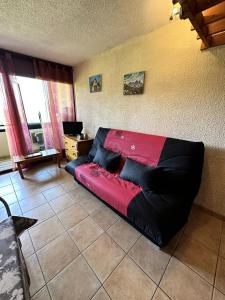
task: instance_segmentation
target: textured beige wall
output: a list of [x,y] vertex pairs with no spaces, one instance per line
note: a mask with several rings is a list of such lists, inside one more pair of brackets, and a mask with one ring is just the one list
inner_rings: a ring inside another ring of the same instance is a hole
[[[143,36],[132,39],[91,59],[75,67],[76,106],[78,119],[83,121],[92,136],[96,133],[97,128],[101,126],[125,129],[197,141],[203,141],[206,147],[206,151],[202,186],[196,202],[207,208],[225,216],[225,47],[217,47],[204,52],[199,51],[200,44],[196,39],[196,33],[190,31],[190,23],[186,21],[174,21],[158,30]],[[123,96],[123,74],[142,70],[146,71],[144,95],[130,96]],[[101,73],[103,77],[103,92],[89,94],[88,85],[88,76]]]

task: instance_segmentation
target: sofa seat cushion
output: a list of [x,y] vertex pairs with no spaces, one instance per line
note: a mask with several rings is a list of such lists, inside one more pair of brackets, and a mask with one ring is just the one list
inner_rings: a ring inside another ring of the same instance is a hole
[[88,156],[86,155],[84,156],[77,157],[79,158],[74,160],[73,160],[66,164],[68,165],[65,166],[65,170],[73,176],[74,176],[74,171],[77,166],[90,162],[90,160]]
[[81,165],[75,168],[75,178],[91,191],[114,208],[119,211],[122,215],[127,216],[127,210],[129,204],[132,200],[141,190],[141,188],[131,182],[121,179],[117,173],[111,173],[107,171],[98,165],[94,163],[90,163]]

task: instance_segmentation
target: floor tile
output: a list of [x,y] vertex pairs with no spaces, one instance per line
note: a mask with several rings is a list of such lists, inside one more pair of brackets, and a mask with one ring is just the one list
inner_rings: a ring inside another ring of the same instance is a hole
[[[8,204],[9,205],[10,205],[17,202],[17,198],[15,193],[11,193],[2,197]],[[2,203],[0,201],[0,208],[3,208],[4,207]]]
[[123,258],[125,254],[123,250],[106,234],[103,234],[90,246],[85,250],[83,254],[87,260],[89,264],[97,275],[100,281],[103,283],[106,279],[120,262]]
[[186,236],[184,235],[176,250],[175,255],[178,259],[188,266],[200,275],[210,283],[213,284],[214,280],[215,272],[216,271],[217,255],[212,251],[205,247],[200,243],[194,240],[190,239]]
[[[16,216],[19,215],[21,216],[22,214],[22,212],[18,203],[17,201],[16,203],[14,203],[10,205],[9,206],[11,213],[11,214]],[[1,208],[0,211],[0,221],[6,219],[8,217],[7,214],[7,213],[5,208]]]
[[181,239],[184,234],[184,227],[179,230],[181,231],[179,231],[175,234],[176,235],[172,237],[166,246],[165,246],[161,249],[166,253],[171,254],[169,255],[173,255],[175,250]]
[[53,178],[57,178],[63,176],[64,176],[65,172],[66,171],[62,168],[58,169],[60,168],[56,168],[52,167],[54,168],[48,168],[48,173],[49,173],[53,176],[55,177]]
[[0,196],[3,197],[3,196],[14,192],[13,185],[9,184],[11,185],[8,185],[0,187]]
[[153,298],[151,299],[154,300],[170,300],[170,298],[159,288],[158,288],[155,293]]
[[88,216],[87,212],[78,204],[75,204],[70,207],[59,213],[58,216],[60,220],[65,228],[65,229],[69,229],[79,223]]
[[41,194],[37,194],[32,196],[31,196],[20,201],[19,202],[21,208],[23,213],[25,213],[46,203],[46,201],[45,197]]
[[32,296],[45,285],[44,279],[38,262],[37,258],[35,254],[33,254],[33,255],[26,259],[26,263],[31,282],[30,287],[30,292],[31,296]]
[[53,279],[48,285],[50,293],[52,300],[60,300],[64,299],[69,300],[89,300],[96,292],[100,288],[100,283],[95,275],[85,261],[81,255],[68,266]]
[[79,204],[89,213],[87,214],[91,214],[93,213],[103,206],[104,205],[100,200],[95,197],[91,195],[92,196],[88,196],[90,197],[84,201],[80,201]]
[[79,251],[67,233],[66,233],[61,234],[61,235],[37,252],[37,254],[46,282],[50,280],[65,267],[74,259],[78,256],[80,252]]
[[56,187],[49,189],[43,192],[43,194],[47,200],[48,201],[54,200],[53,199],[58,197],[66,193],[64,189],[60,186],[56,186]]
[[39,188],[41,192],[43,192],[55,187],[59,185],[58,184],[52,177],[51,181],[46,182],[42,183],[39,182]]
[[74,204],[74,200],[67,194],[63,194],[63,195],[56,198],[55,198],[49,202],[50,205],[56,213],[58,213],[63,210],[73,205]]
[[16,191],[16,195],[19,201],[23,200],[23,199],[31,197],[37,194],[40,194],[40,190],[39,190],[37,185],[33,186],[35,187],[24,188],[20,190]]
[[210,300],[212,295],[212,286],[204,280],[198,275],[182,263],[175,258],[172,258],[168,266],[160,284],[160,288],[172,299],[187,300]]
[[25,231],[25,232],[21,234],[20,238],[22,245],[22,251],[25,258],[30,256],[34,253],[34,249],[29,235],[28,231]]
[[33,177],[35,181],[36,182],[40,184],[50,183],[53,182],[53,178],[54,179],[52,175],[46,171],[43,171],[43,173],[35,174],[31,177]]
[[70,195],[74,197],[72,198],[77,202],[81,202],[83,200],[89,199],[92,194],[84,188],[80,186],[79,187],[74,190],[75,191],[70,192]]
[[82,221],[77,225],[69,230],[69,232],[71,236],[74,240],[80,251],[82,251],[86,248],[100,236],[104,231],[89,217]]
[[110,300],[110,298],[104,289],[105,288],[100,288],[99,290],[92,299],[93,300]]
[[13,184],[12,183],[10,179],[10,176],[6,175],[1,175],[0,180],[0,188],[6,186]]
[[113,299],[122,299],[137,300],[135,299],[144,300],[151,299],[156,288],[156,286],[146,274],[129,258],[125,257],[121,264],[119,265],[106,281],[104,284],[104,287],[109,295]]
[[78,184],[75,182],[73,178],[69,179],[71,180],[64,180],[61,182],[60,183],[63,187],[66,192],[69,192],[77,190],[75,189],[78,188]]
[[48,203],[46,203],[42,205],[29,211],[25,213],[24,212],[24,216],[31,218],[38,219],[38,221],[35,225],[35,226],[38,225],[44,221],[55,215],[54,211],[52,209]]
[[17,191],[24,189],[28,189],[35,188],[35,187],[37,184],[32,180],[28,180],[24,179],[23,181],[21,178],[21,181],[16,181],[18,182],[13,183],[14,190]]
[[225,258],[225,222],[223,222],[223,226],[221,239],[220,250],[219,254],[224,258]]
[[45,286],[44,288],[43,288],[30,299],[32,300],[51,300],[47,289]]
[[13,171],[15,172],[10,172],[9,174],[10,178],[13,183],[19,181],[23,180],[23,178],[22,180],[18,171]]
[[55,216],[34,227],[30,230],[30,234],[32,239],[33,244],[36,250],[38,250],[43,247],[48,243],[64,232],[64,229],[62,225],[56,216]]
[[103,207],[99,209],[91,215],[92,219],[105,231],[119,219],[119,216],[109,208],[105,206],[103,206]]
[[141,237],[134,246],[129,252],[129,254],[132,258],[145,272],[156,284],[158,284],[165,270],[171,256],[165,252],[155,245],[153,243],[143,236],[141,236]]
[[211,300],[225,300],[225,295],[221,293],[221,292],[214,288],[213,295],[213,299]]
[[107,232],[119,246],[121,246],[122,249],[127,252],[134,244],[138,238],[141,234],[129,224],[125,221],[121,219],[113,225],[111,226]]
[[[74,201],[74,203],[79,203],[80,201],[80,200],[79,196],[78,196],[80,192],[81,188],[77,187],[79,188],[74,189],[76,190],[70,191],[68,192],[68,196],[69,194],[70,196]],[[78,190],[79,192],[77,192]]]
[[216,218],[205,213],[198,209],[194,209],[192,213],[189,221],[185,229],[185,234],[189,236],[191,238],[196,240],[200,242],[205,246],[212,250],[216,253],[218,253],[219,249],[220,240],[222,227],[222,221]]
[[225,293],[225,259],[224,259],[221,257],[219,257],[218,262],[216,274],[216,278],[215,283],[216,288],[222,292],[224,295]]
[[[76,183],[70,175],[66,173],[64,169],[58,169],[55,165],[47,163],[33,168],[25,172],[26,179],[22,180],[17,171],[0,177],[0,191],[7,194],[2,197],[9,203],[13,214],[22,214],[21,205],[25,216],[39,218],[39,223],[21,235],[22,250],[26,259],[31,278],[31,288],[32,300],[50,300],[50,296],[43,277],[42,270],[51,291],[52,300],[63,299],[84,299],[104,300],[115,299],[122,300],[126,299],[179,300],[193,299],[200,300],[225,300],[225,223],[197,209],[192,210],[190,220],[185,229],[185,235],[181,232],[175,236],[167,246],[160,250],[131,226],[87,190]],[[213,283],[218,252],[220,256],[218,261],[214,291],[212,296],[212,286],[208,283]],[[6,211],[0,203],[0,219],[6,217]],[[123,250],[129,253],[125,258]],[[175,251],[176,258],[170,256]],[[156,287],[155,283],[160,283],[160,288]],[[83,252],[83,257],[76,246]],[[58,214],[59,220],[55,214],[55,210]],[[45,199],[42,204],[40,198]],[[69,230],[70,237],[65,230]],[[103,283],[106,290],[100,285]],[[55,208],[54,212],[50,204]]]

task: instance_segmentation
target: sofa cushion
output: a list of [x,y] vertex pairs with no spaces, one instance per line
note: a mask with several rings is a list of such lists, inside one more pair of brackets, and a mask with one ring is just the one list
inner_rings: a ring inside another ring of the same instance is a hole
[[160,174],[161,168],[149,166],[144,165],[140,163],[129,158],[127,158],[123,168],[120,174],[120,177],[124,179],[132,182],[140,186],[145,190],[155,190],[155,187],[158,186],[157,182]]
[[110,151],[107,150],[100,146],[99,146],[97,150],[96,154],[93,160],[93,162],[98,164],[105,169],[112,172],[116,170],[118,166],[120,159],[120,154]]
[[141,188],[138,186],[128,181],[122,180],[117,174],[108,172],[97,164],[89,163],[90,164],[79,165],[75,170],[75,176],[77,180],[103,200],[113,207],[118,211],[125,216],[127,216],[127,209],[129,204],[136,195],[141,192]]

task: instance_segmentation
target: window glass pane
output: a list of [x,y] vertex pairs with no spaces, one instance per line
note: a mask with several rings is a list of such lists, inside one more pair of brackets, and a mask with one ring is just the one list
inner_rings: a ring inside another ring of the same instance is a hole
[[43,81],[41,80],[30,78],[17,76],[17,81],[19,85],[24,105],[24,107],[28,123],[40,123],[39,113],[40,114],[41,112],[42,119],[45,118],[46,113],[45,98],[43,88]]
[[16,83],[19,89],[14,88],[14,92],[16,93],[16,91],[21,93],[23,103],[28,125],[29,130],[32,142],[32,148],[33,152],[37,152],[45,149],[44,142],[43,130],[41,127],[29,126],[29,124],[35,124],[49,121],[49,116],[46,109],[46,100],[45,87],[46,83],[41,80],[30,78],[17,76],[17,81]]
[[3,103],[5,95],[5,93],[3,87],[2,76],[0,73],[0,126],[5,124],[5,119],[3,107],[5,107],[2,105],[4,105]]

